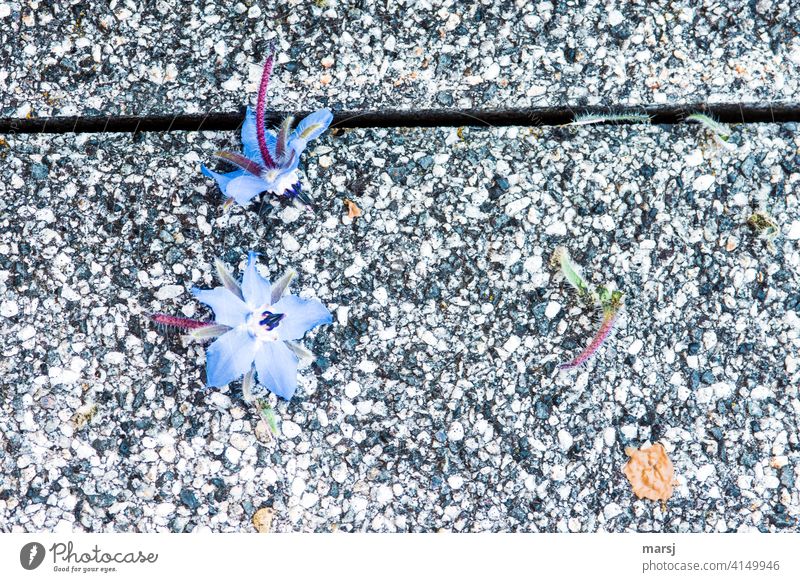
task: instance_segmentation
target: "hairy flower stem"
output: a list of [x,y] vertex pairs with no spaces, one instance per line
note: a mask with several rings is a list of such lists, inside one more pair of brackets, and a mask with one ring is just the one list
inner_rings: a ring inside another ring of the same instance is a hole
[[273,66],[274,58],[274,46],[271,46],[269,55],[264,65],[257,99],[256,116],[256,125],[257,139],[260,151],[265,164],[269,168],[276,168],[277,165],[271,156],[266,143],[265,130],[266,94]]
[[620,311],[621,303],[615,308],[604,309],[604,314],[601,326],[586,348],[575,358],[571,361],[567,363],[559,365],[559,370],[570,370],[578,367],[583,364],[591,358],[603,344],[609,336],[618,317]]
[[187,318],[178,317],[161,313],[154,313],[147,316],[155,323],[171,328],[183,330],[193,330],[214,325],[213,322],[203,322],[198,320]]
[[273,435],[278,436],[278,431],[277,424],[273,409],[267,400],[259,398],[255,400],[256,407],[265,423],[266,423]]

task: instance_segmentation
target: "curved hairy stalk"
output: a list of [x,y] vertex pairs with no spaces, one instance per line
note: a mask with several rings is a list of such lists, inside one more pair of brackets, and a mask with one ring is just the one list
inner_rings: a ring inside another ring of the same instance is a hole
[[577,291],[580,297],[591,304],[599,304],[603,314],[600,327],[586,347],[579,355],[569,362],[559,365],[559,370],[570,370],[580,366],[589,360],[605,342],[610,335],[621,311],[623,295],[620,291],[610,291],[604,286],[593,288],[586,282],[581,273],[580,267],[573,263],[566,248],[558,247],[554,252],[551,259],[552,266],[560,269],[567,280]]
[[559,365],[559,370],[570,370],[579,367],[590,359],[604,343],[610,335],[612,331],[620,313],[622,305],[622,292],[616,291],[610,294],[610,298],[607,303],[603,306],[603,318],[600,327],[587,346],[579,355],[569,362]]
[[256,127],[258,146],[265,164],[269,168],[276,168],[277,166],[268,149],[266,142],[265,131],[266,94],[273,66],[274,58],[274,47],[270,47],[270,54],[265,63],[262,73],[257,100],[256,115]]
[[587,114],[577,115],[573,121],[568,125],[577,126],[604,123],[639,123],[648,124],[652,121],[649,115],[636,113],[621,113],[617,114]]

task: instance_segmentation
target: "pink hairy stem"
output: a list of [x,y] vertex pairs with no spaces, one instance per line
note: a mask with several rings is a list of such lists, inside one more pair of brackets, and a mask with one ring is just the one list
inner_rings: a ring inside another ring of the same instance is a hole
[[210,326],[215,324],[212,322],[204,322],[193,319],[178,317],[161,313],[148,314],[148,316],[153,322],[178,329],[189,330]]
[[276,168],[277,166],[270,153],[267,147],[265,135],[265,130],[266,94],[273,66],[274,56],[274,47],[270,47],[270,53],[264,65],[257,100],[256,112],[257,138],[259,148],[265,164],[268,168]]
[[610,334],[617,319],[619,314],[619,309],[605,311],[601,326],[589,344],[576,358],[569,362],[558,366],[560,370],[570,370],[578,367],[588,361],[603,344]]

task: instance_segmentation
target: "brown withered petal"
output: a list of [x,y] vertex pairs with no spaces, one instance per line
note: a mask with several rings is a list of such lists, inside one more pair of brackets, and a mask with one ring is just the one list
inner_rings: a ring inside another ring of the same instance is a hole
[[270,533],[273,519],[275,511],[271,508],[265,507],[256,511],[252,518],[252,522],[254,526],[259,533]]
[[628,446],[624,452],[630,457],[623,470],[633,489],[634,494],[640,498],[667,501],[672,495],[674,482],[674,467],[667,455],[664,446],[657,443],[649,448],[637,449]]
[[348,199],[345,199],[345,203],[348,211],[348,217],[352,219],[358,217],[362,215],[362,210],[352,201]]

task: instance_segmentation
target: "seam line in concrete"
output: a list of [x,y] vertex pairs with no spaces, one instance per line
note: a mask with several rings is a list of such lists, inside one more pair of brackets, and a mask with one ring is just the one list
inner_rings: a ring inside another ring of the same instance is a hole
[[[688,114],[699,112],[711,115],[722,123],[779,123],[800,121],[800,104],[717,104],[697,103],[673,105],[652,105],[626,108],[605,106],[520,108],[506,109],[437,109],[341,111],[334,114],[333,128],[452,127],[470,126],[475,127],[524,126],[533,127],[568,125],[577,115],[634,113],[649,115],[653,124],[680,124]],[[0,118],[0,134],[31,133],[74,133],[196,131],[224,131],[237,130],[244,120],[243,111],[235,112],[133,116],[74,116],[35,118]],[[271,124],[278,124],[289,112],[269,111],[266,117]],[[290,112],[299,118],[310,112]],[[620,125],[633,123],[629,121],[613,122]]]

